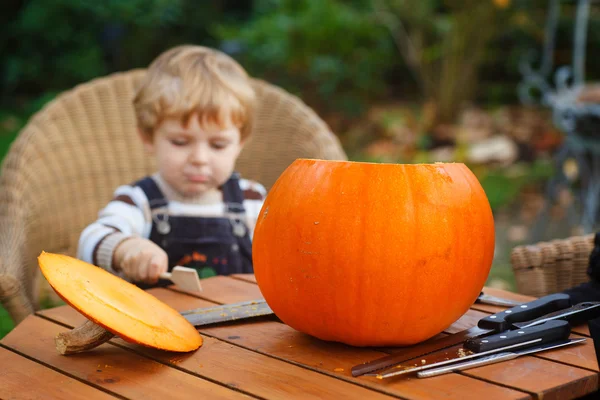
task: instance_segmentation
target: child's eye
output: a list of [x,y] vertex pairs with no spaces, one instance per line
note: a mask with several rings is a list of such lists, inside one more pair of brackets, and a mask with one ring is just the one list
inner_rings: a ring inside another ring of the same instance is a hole
[[171,144],[172,144],[176,146],[184,146],[189,142],[185,139],[172,139],[170,140]]
[[215,149],[223,149],[228,146],[228,142],[224,141],[215,141],[211,143],[211,146]]

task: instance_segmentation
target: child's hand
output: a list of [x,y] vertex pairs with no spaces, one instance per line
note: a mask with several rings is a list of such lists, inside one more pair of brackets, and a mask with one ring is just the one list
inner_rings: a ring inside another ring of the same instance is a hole
[[135,281],[141,281],[146,283],[153,284],[157,282],[160,274],[168,270],[168,257],[165,251],[153,242],[147,239],[134,237],[125,240],[119,244],[115,250],[113,258],[113,264],[124,272],[126,276]]

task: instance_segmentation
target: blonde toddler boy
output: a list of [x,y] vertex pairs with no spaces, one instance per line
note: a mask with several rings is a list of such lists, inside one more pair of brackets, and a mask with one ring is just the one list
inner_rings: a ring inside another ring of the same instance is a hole
[[224,53],[200,46],[184,45],[167,50],[151,63],[133,101],[140,137],[146,149],[156,159],[157,171],[152,175],[116,189],[113,199],[100,211],[98,219],[83,231],[79,239],[78,257],[108,270],[146,288],[166,283],[158,280],[159,275],[177,265],[195,267],[201,277],[252,272],[251,239],[254,225],[266,194],[265,188],[258,183],[241,178],[234,170],[235,163],[250,133],[255,100],[255,94],[247,74],[240,65]]

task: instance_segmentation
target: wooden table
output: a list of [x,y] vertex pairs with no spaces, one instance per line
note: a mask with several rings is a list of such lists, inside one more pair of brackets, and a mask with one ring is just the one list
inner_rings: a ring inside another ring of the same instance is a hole
[[[169,353],[130,344],[116,338],[90,352],[61,357],[55,350],[53,337],[58,333],[83,322],[84,318],[69,306],[61,306],[31,315],[0,341],[0,398],[89,399],[119,398],[152,399],[174,399],[178,398],[211,399],[255,398],[260,399],[444,399],[566,399],[575,398],[598,389],[598,365],[591,338],[582,344],[461,372],[425,379],[407,375],[382,381],[372,377],[352,377],[350,371],[352,366],[398,350],[391,348],[358,348],[321,341],[303,334],[272,318],[200,329],[205,342],[200,349],[190,354]],[[259,298],[261,294],[252,275],[229,276],[204,279],[202,299],[170,289],[150,289],[153,295],[180,311],[222,303],[231,303]],[[483,315],[501,310],[497,307],[476,304],[445,333],[452,333],[474,325]],[[487,293],[513,299],[530,300],[528,297],[486,288]],[[575,327],[573,337],[590,336],[586,326]]]

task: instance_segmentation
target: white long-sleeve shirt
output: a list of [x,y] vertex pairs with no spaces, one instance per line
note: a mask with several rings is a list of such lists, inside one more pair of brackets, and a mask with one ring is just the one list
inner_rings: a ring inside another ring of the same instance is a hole
[[[127,238],[135,236],[149,239],[152,229],[153,221],[148,199],[141,188],[130,185],[123,185],[116,189],[112,200],[99,212],[98,219],[83,230],[79,240],[77,257],[85,261],[103,268],[113,273],[118,274],[112,267],[113,253],[119,243]],[[167,209],[168,215],[178,216],[205,217],[225,217],[225,209],[221,191],[215,192],[210,196],[204,196],[197,198],[181,198],[157,173],[152,176],[168,202]],[[251,237],[266,194],[266,189],[260,183],[242,178],[239,182],[240,188],[244,194],[243,204],[246,211],[246,223],[249,229]]]

